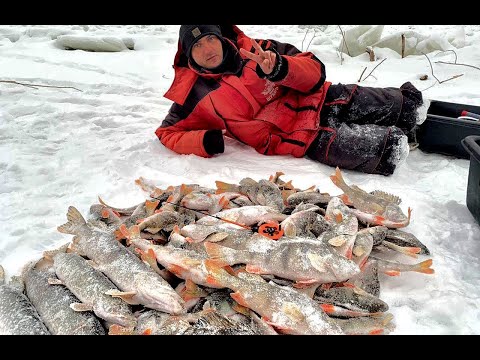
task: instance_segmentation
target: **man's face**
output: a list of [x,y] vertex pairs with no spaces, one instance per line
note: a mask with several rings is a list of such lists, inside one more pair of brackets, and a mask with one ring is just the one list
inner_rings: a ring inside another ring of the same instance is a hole
[[223,52],[222,43],[218,37],[214,35],[210,34],[203,37],[199,40],[192,46],[191,55],[194,61],[200,66],[207,69],[211,69],[217,67],[222,63],[223,57]]

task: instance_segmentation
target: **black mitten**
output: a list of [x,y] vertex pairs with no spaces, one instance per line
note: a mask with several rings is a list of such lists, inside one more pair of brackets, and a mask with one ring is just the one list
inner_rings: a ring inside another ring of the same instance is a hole
[[203,140],[203,145],[205,150],[209,155],[213,155],[224,152],[224,140],[223,135],[221,130],[208,130],[205,134]]

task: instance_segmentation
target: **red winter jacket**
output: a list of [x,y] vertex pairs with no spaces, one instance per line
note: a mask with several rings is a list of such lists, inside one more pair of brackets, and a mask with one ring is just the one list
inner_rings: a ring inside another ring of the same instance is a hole
[[[331,83],[325,81],[325,69],[323,63],[310,52],[301,52],[292,45],[270,40],[257,40],[263,49],[272,49],[282,56],[282,74],[273,81],[262,78],[263,71],[257,69],[257,63],[242,56],[242,69],[238,73],[210,74],[200,73],[190,66],[179,42],[174,64],[175,78],[170,88],[164,96],[174,102],[161,126],[156,130],[156,134],[164,146],[180,154],[194,154],[204,157],[210,157],[203,147],[203,138],[206,131],[212,129],[227,130],[226,135],[255,148],[257,152],[268,155],[283,155],[290,154],[296,157],[302,157],[319,132],[319,115],[327,90]],[[238,49],[243,48],[249,51],[254,51],[251,40],[237,26],[222,27],[223,37]]]

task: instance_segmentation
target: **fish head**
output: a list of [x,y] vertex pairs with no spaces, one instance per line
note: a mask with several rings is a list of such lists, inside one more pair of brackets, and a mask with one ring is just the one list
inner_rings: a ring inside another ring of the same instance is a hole
[[385,211],[383,217],[391,221],[396,223],[400,223],[407,222],[409,219],[403,212],[399,206],[395,204],[390,204],[386,206]]
[[217,231],[215,226],[211,226],[198,224],[190,224],[183,226],[180,231],[180,234],[186,237],[188,237],[198,242],[205,240],[208,236]]
[[353,261],[346,258],[342,256],[336,256],[332,257],[326,257],[326,268],[328,268],[329,272],[333,274],[337,280],[337,282],[341,282],[346,280],[350,278],[359,273],[360,273],[360,269],[358,265]]
[[156,274],[148,273],[140,273],[135,276],[135,285],[137,292],[136,296],[140,299],[138,300],[147,307],[172,314],[182,314],[186,313],[185,302],[175,291],[169,284]]

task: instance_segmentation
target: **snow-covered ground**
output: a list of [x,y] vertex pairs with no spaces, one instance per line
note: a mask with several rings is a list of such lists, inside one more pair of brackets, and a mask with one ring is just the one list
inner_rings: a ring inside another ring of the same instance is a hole
[[[0,26],[0,80],[77,88],[33,88],[0,81],[0,262],[8,276],[17,275],[25,263],[40,256],[42,251],[56,247],[72,239],[56,230],[57,225],[65,224],[67,207],[73,204],[85,217],[98,195],[110,204],[121,207],[137,204],[148,196],[134,182],[141,176],[152,181],[160,188],[192,182],[215,188],[214,180],[236,183],[246,176],[259,180],[280,171],[286,173],[281,179],[292,180],[296,187],[305,188],[315,185],[322,191],[335,195],[342,192],[328,179],[335,169],[313,161],[280,156],[268,157],[227,138],[225,153],[210,159],[175,154],[161,145],[154,133],[172,103],[162,97],[173,80],[172,62],[177,48],[178,26],[70,26]],[[480,334],[480,227],[465,205],[469,161],[436,154],[427,154],[417,149],[410,154],[406,162],[390,177],[343,171],[348,184],[353,183],[368,191],[379,189],[399,195],[402,199],[401,209],[413,208],[411,225],[404,229],[416,235],[431,250],[435,274],[405,273],[398,277],[381,276],[381,298],[388,303],[396,325],[395,334]],[[259,38],[273,38],[314,52],[326,65],[327,80],[334,82],[356,83],[364,67],[368,67],[366,74],[384,58],[388,59],[361,85],[372,86],[399,86],[408,80],[423,91],[425,98],[479,105],[480,71],[471,67],[434,64],[435,74],[441,81],[458,74],[464,76],[431,87],[434,79],[418,80],[422,74],[432,75],[426,56],[414,55],[403,58],[391,49],[375,48],[379,60],[371,64],[366,53],[355,57],[345,55],[342,64],[337,49],[341,39],[338,26],[328,26],[310,42],[312,31],[305,36],[305,28],[297,25],[239,26],[247,35]],[[412,30],[441,47],[454,46],[459,62],[480,67],[480,25],[439,25],[385,25],[382,37]],[[133,44],[135,50],[111,52],[66,51],[54,40],[63,35],[116,39],[116,43]],[[437,51],[428,54],[433,61],[454,61],[455,53]],[[413,262],[417,260],[401,257],[402,261]],[[353,26],[342,26],[346,31]]]

